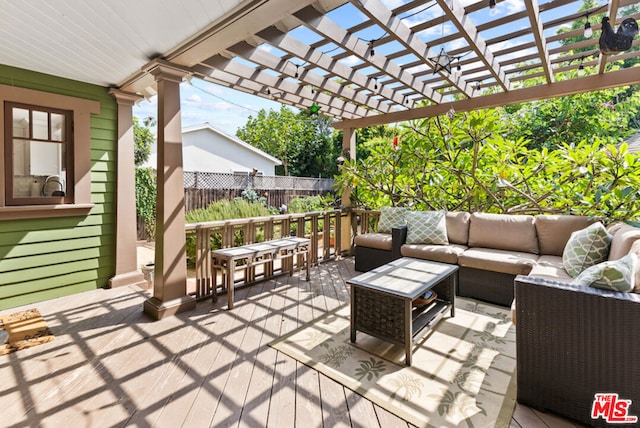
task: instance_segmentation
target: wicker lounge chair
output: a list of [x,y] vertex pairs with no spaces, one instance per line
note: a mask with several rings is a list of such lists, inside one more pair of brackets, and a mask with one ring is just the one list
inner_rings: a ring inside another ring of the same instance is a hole
[[596,393],[617,393],[620,399],[632,400],[627,414],[640,417],[640,339],[635,328],[640,326],[640,294],[616,292],[526,276],[517,276],[515,281],[517,356],[517,398],[520,403],[542,410],[547,410],[592,426],[612,426],[602,418],[592,419],[591,412]]

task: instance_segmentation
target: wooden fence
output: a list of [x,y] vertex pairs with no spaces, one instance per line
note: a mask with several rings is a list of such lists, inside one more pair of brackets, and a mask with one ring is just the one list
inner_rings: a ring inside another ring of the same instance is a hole
[[205,208],[210,204],[218,200],[228,200],[241,196],[244,190],[254,190],[259,197],[265,197],[268,206],[279,207],[283,205],[288,205],[291,199],[297,196],[306,196],[323,195],[333,192],[334,179],[301,177],[253,175],[249,173],[241,174],[198,172],[184,172],[185,190],[185,203],[187,211],[199,208]]
[[[293,198],[301,196],[310,196],[334,194],[333,186],[335,179],[282,176],[271,176],[253,175],[249,173],[239,174],[200,172],[184,172],[184,185],[185,211],[190,211],[195,209],[204,208],[219,200],[231,200],[242,195],[245,190],[254,190],[259,197],[265,197],[267,206],[278,207],[289,204]],[[137,235],[139,241],[147,239],[143,221],[138,218],[137,225]]]

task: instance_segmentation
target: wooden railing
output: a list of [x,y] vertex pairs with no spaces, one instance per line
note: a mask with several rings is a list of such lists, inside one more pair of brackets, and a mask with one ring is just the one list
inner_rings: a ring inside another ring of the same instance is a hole
[[203,298],[211,295],[214,287],[221,283],[215,279],[212,267],[211,254],[211,248],[226,248],[290,236],[292,235],[311,238],[310,261],[311,266],[333,259],[344,251],[349,251],[351,243],[347,242],[343,245],[342,232],[342,216],[350,215],[339,210],[259,217],[186,224],[187,239],[196,239],[194,260],[196,275],[196,298]]
[[376,231],[377,225],[380,215],[380,211],[375,210],[357,209],[351,209],[351,218],[352,232],[353,236],[360,234],[368,233]]

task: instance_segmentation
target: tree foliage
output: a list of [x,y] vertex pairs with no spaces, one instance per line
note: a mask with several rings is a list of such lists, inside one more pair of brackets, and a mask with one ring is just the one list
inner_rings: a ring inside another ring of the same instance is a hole
[[144,119],[141,124],[137,117],[133,117],[134,137],[134,161],[136,166],[135,173],[136,207],[136,214],[144,222],[145,228],[145,235],[150,238],[155,237],[156,201],[157,187],[155,170],[151,168],[142,168],[139,166],[148,160],[151,150],[151,146],[155,138],[152,128],[156,123],[154,118],[150,117]]
[[333,130],[330,125],[329,118],[321,115],[314,115],[306,111],[302,111],[298,113],[283,105],[279,111],[262,109],[255,117],[250,116],[245,126],[237,130],[237,136],[244,141],[281,160],[283,164],[279,172],[285,175],[308,177],[330,177],[338,171],[335,160],[338,155],[332,140]]
[[581,141],[575,144],[562,144],[555,148],[530,148],[524,138],[512,140],[503,137],[504,126],[496,109],[455,115],[453,119],[438,117],[410,122],[403,130],[402,143],[394,150],[388,140],[379,138],[370,141],[371,156],[364,159],[346,162],[338,179],[340,190],[353,189],[354,203],[375,208],[385,205],[413,206],[417,209],[463,210],[505,213],[560,213],[590,215],[622,220],[633,218],[640,209],[640,161],[636,155],[627,152],[625,143],[619,147],[598,138]]
[[541,148],[556,148],[565,143],[577,143],[583,140],[598,138],[608,143],[615,143],[634,132],[638,122],[640,98],[636,88],[616,88],[561,97],[504,107],[502,119],[505,123],[505,136],[512,139],[523,138],[529,140],[530,147]]
[[141,125],[139,118],[134,116],[133,118],[134,140],[134,161],[136,166],[139,166],[148,160],[151,152],[151,148],[155,138],[152,128],[157,124],[153,117],[144,118]]

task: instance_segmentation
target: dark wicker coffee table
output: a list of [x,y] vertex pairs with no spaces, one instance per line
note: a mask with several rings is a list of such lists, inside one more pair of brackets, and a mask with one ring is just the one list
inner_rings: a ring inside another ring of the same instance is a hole
[[[404,257],[346,281],[351,287],[351,342],[356,342],[356,332],[360,331],[396,344],[405,346],[406,364],[411,366],[412,349],[413,341],[417,334],[438,322],[449,309],[452,317],[455,316],[455,293],[458,276],[458,267],[454,265]],[[427,305],[414,307],[412,302],[432,288],[437,294],[438,298]]]

